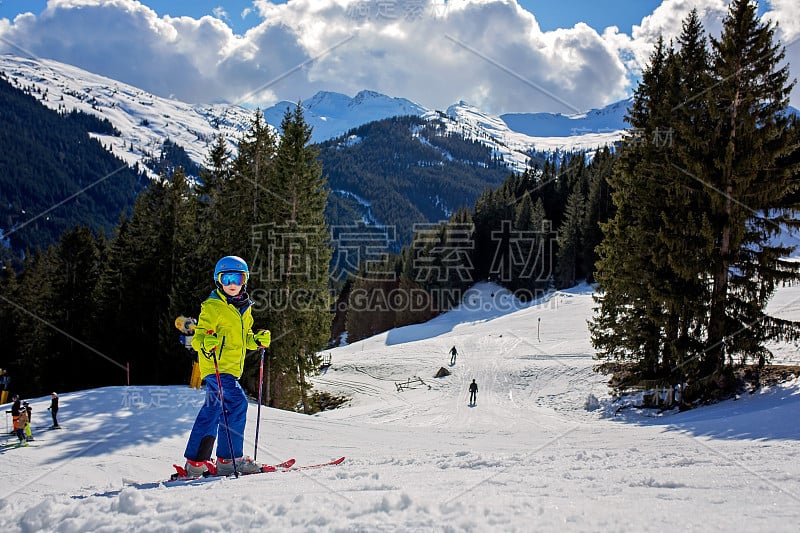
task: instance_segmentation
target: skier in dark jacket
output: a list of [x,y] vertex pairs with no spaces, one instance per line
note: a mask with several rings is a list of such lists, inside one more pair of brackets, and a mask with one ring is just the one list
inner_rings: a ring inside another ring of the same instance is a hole
[[477,396],[478,388],[478,387],[474,378],[472,382],[469,387],[470,397],[470,405],[475,405]]
[[51,413],[52,420],[53,422],[52,429],[59,429],[60,427],[58,423],[57,417],[57,413],[59,408],[59,401],[57,393],[52,391],[51,396],[51,405],[47,408]]
[[457,356],[458,354],[455,346],[453,346],[449,352],[451,356],[450,365],[455,365]]
[[18,395],[14,395],[12,398],[13,403],[11,409],[14,433],[16,434],[18,429],[20,413],[22,409],[22,404],[21,400]]

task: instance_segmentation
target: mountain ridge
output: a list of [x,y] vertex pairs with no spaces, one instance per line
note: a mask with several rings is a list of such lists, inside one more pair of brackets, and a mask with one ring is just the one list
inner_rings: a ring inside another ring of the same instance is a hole
[[[157,96],[130,85],[49,59],[31,59],[7,54],[0,56],[0,70],[19,88],[28,88],[41,95],[40,102],[53,109],[69,111],[73,108],[108,119],[123,135],[115,139],[97,135],[114,153],[132,166],[151,157],[167,139],[183,147],[194,162],[201,165],[215,136],[222,135],[227,139],[231,150],[235,153],[237,140],[249,126],[255,110],[232,104],[192,104]],[[614,142],[622,134],[619,130],[595,132],[599,128],[595,120],[588,135],[553,135],[552,127],[539,136],[525,124],[527,116],[535,123],[547,114],[509,114],[511,126],[502,118],[489,115],[464,102],[450,106],[447,113],[428,109],[405,98],[393,97],[365,89],[352,97],[329,91],[321,91],[303,102],[307,123],[313,127],[313,142],[322,142],[345,134],[352,129],[370,122],[396,116],[414,115],[427,118],[449,116],[453,123],[448,127],[454,131],[462,131],[483,142],[507,160],[510,169],[524,171],[530,151],[570,151],[574,149],[591,150]],[[262,110],[267,123],[277,129],[287,109],[297,104],[283,101]],[[582,133],[586,128],[574,117],[571,129]],[[616,116],[611,122],[619,124]]]

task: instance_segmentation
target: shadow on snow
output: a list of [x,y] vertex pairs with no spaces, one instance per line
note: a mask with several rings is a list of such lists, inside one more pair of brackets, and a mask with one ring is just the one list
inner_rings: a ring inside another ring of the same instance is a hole
[[663,413],[658,416],[648,416],[639,412],[620,413],[614,419],[622,422],[650,426],[662,426],[667,431],[677,431],[684,432],[696,437],[706,437],[716,439],[755,440],[800,440],[800,425],[795,422],[800,414],[800,382],[794,382],[757,391],[753,394],[745,394],[733,399],[683,412],[672,411]]

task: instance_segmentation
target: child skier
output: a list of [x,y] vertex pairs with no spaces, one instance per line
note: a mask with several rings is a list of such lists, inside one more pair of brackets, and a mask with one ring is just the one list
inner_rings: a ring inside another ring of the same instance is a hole
[[26,408],[22,407],[19,412],[18,421],[16,429],[16,435],[19,440],[19,446],[27,446],[28,442],[26,438],[25,429],[29,422],[28,413]]
[[29,402],[25,401],[23,403],[23,407],[27,414],[27,422],[24,428],[24,432],[26,440],[30,442],[34,440],[32,433],[31,427],[32,413],[32,409],[30,406]]
[[[216,471],[218,475],[229,475],[234,473],[234,460],[236,471],[243,474],[260,472],[262,468],[248,457],[243,457],[243,445],[247,407],[247,398],[238,381],[242,373],[246,351],[269,346],[271,335],[267,329],[254,334],[252,330],[253,320],[251,309],[252,302],[246,290],[249,272],[246,262],[238,256],[225,256],[217,262],[214,272],[214,279],[216,287],[202,304],[197,326],[191,344],[198,354],[201,379],[206,381],[206,399],[197,416],[188,441],[184,455],[187,461],[185,467],[189,476],[202,476],[207,470],[216,438],[217,442]],[[217,375],[214,357],[220,370]]]

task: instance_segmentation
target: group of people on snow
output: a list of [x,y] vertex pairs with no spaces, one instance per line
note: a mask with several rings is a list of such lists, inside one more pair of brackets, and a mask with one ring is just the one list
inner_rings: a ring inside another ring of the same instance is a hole
[[[18,438],[20,446],[27,446],[27,443],[34,440],[31,428],[31,424],[32,408],[28,401],[22,401],[18,394],[12,397],[13,402],[10,412],[12,416],[13,428],[13,434]],[[54,391],[51,395],[51,403],[48,409],[50,411],[53,422],[51,429],[56,429],[60,428],[57,418],[58,408],[58,395]]]

